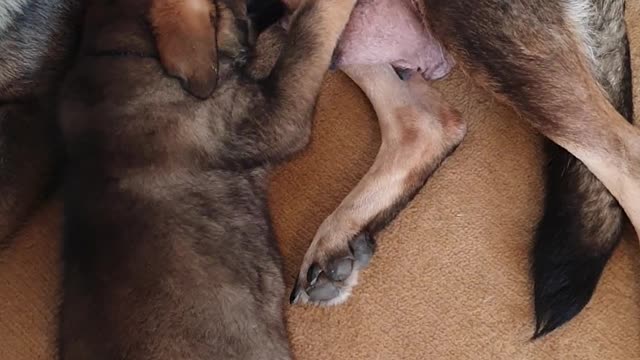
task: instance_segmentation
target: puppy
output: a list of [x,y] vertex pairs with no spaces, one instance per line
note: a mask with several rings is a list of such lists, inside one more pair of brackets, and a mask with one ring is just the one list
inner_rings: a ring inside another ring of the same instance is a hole
[[356,0],[307,0],[295,15],[290,36],[284,40],[265,39],[262,46],[249,47],[245,0],[217,0],[218,19],[231,19],[217,24],[219,79],[216,91],[204,102],[187,95],[175,81],[163,75],[152,33],[143,22],[145,8],[104,0],[94,0],[88,5],[81,51],[62,89],[59,118],[68,158],[64,187],[64,277],[59,340],[61,359],[290,359],[282,310],[284,291],[279,253],[270,225],[266,196],[268,166],[284,160],[303,147],[308,141],[314,104],[333,51]]
[[[624,0],[478,0],[471,6],[464,0],[372,0],[359,2],[336,52],[335,63],[360,86],[371,101],[381,124],[382,146],[373,166],[357,186],[319,228],[303,261],[290,301],[326,305],[339,303],[347,299],[361,269],[368,264],[375,248],[372,236],[391,220],[464,136],[464,124],[458,116],[424,80],[442,78],[455,62],[479,83],[528,119],[533,126],[555,143],[549,146],[550,164],[545,213],[538,227],[534,256],[535,302],[537,324],[535,337],[548,333],[577,314],[588,302],[607,260],[620,240],[625,209],[636,230],[640,229],[640,132],[626,121],[632,119],[629,54],[624,21]],[[393,73],[392,64],[402,76],[411,78],[403,82]],[[296,0],[289,0],[289,5],[295,8]]]

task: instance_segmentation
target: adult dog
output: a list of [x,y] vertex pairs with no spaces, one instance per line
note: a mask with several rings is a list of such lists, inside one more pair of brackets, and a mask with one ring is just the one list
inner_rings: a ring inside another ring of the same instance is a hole
[[550,165],[545,213],[538,227],[534,256],[535,302],[537,324],[535,337],[547,333],[575,316],[588,302],[605,265],[620,238],[625,211],[637,231],[640,227],[640,131],[629,123],[632,114],[629,58],[624,19],[624,0],[372,0],[359,2],[337,52],[336,62],[365,92],[377,112],[382,133],[382,145],[374,165],[357,186],[319,228],[303,261],[290,301],[335,304],[345,300],[356,282],[358,273],[369,261],[374,249],[373,235],[392,219],[462,139],[465,129],[459,117],[419,75],[401,82],[390,63],[405,77],[412,64],[402,60],[413,59],[414,68],[428,78],[439,78],[455,62],[480,84],[525,117],[534,127],[555,144],[549,144]]

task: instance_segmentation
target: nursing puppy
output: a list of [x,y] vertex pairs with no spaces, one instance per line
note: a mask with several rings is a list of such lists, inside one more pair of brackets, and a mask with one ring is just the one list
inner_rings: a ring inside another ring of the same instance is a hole
[[[62,89],[60,118],[68,159],[64,188],[64,278],[59,341],[61,359],[290,359],[282,310],[284,291],[279,253],[271,228],[266,198],[268,166],[284,160],[307,144],[315,100],[339,36],[356,0],[307,0],[293,20],[291,35],[286,39],[261,39],[255,53],[249,45],[246,8],[244,0],[218,0],[216,7],[220,17],[217,25],[219,73],[217,89],[208,100],[200,101],[185,93],[174,79],[164,76],[155,49],[151,32],[144,24],[142,11],[107,0],[90,2],[80,54]],[[282,46],[281,56],[268,56]]]
[[[424,80],[444,77],[455,61],[479,83],[527,118],[533,126],[555,143],[549,146],[550,166],[545,213],[537,231],[534,258],[536,337],[547,333],[575,316],[588,302],[607,261],[620,239],[625,209],[637,231],[640,224],[640,132],[626,121],[632,118],[629,55],[624,20],[624,0],[478,0],[471,5],[466,0],[370,0],[359,2],[336,53],[335,63],[360,86],[371,101],[381,123],[382,145],[373,167],[336,210],[321,225],[303,261],[296,286],[291,295],[291,302],[310,302],[323,305],[340,303],[348,297],[361,269],[369,262],[375,247],[372,237],[403,207],[464,136],[464,125],[456,114]],[[392,67],[410,80],[403,82],[396,76]]]

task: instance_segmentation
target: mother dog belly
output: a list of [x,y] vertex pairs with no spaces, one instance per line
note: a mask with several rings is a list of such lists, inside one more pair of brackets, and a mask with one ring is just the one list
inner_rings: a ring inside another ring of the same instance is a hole
[[396,68],[416,70],[428,79],[438,79],[447,75],[453,66],[454,62],[439,42],[433,37],[428,28],[420,8],[415,0],[360,0],[354,11],[337,50],[334,64],[338,67],[349,65],[387,63],[391,63]]

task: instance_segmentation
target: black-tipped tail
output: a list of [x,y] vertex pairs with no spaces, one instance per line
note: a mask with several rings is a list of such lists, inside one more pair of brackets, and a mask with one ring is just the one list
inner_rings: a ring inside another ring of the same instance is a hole
[[585,256],[580,259],[571,259],[572,255],[559,253],[555,257],[561,261],[565,259],[570,261],[563,263],[555,263],[551,261],[540,261],[538,265],[540,270],[536,274],[535,304],[536,318],[536,325],[533,340],[546,335],[573,318],[584,308],[591,298],[610,254],[604,254],[600,256]]
[[[607,190],[583,164],[557,145],[549,145],[550,167],[544,216],[538,226],[533,257],[533,267],[536,327],[534,338],[538,338],[552,331],[575,317],[589,302],[610,256],[621,239],[625,215],[617,202]],[[631,72],[628,40],[624,28],[624,0],[593,2],[595,11],[586,26],[590,27],[593,37],[603,40],[591,47],[595,58],[593,72],[614,106],[629,122],[633,117],[633,107],[631,85]]]
[[549,145],[551,156],[548,190],[544,216],[538,227],[533,257],[533,267],[536,327],[534,338],[545,335],[575,317],[586,305],[590,300],[605,266],[621,237],[624,214],[616,201],[606,189],[584,165],[564,150],[554,145]]

